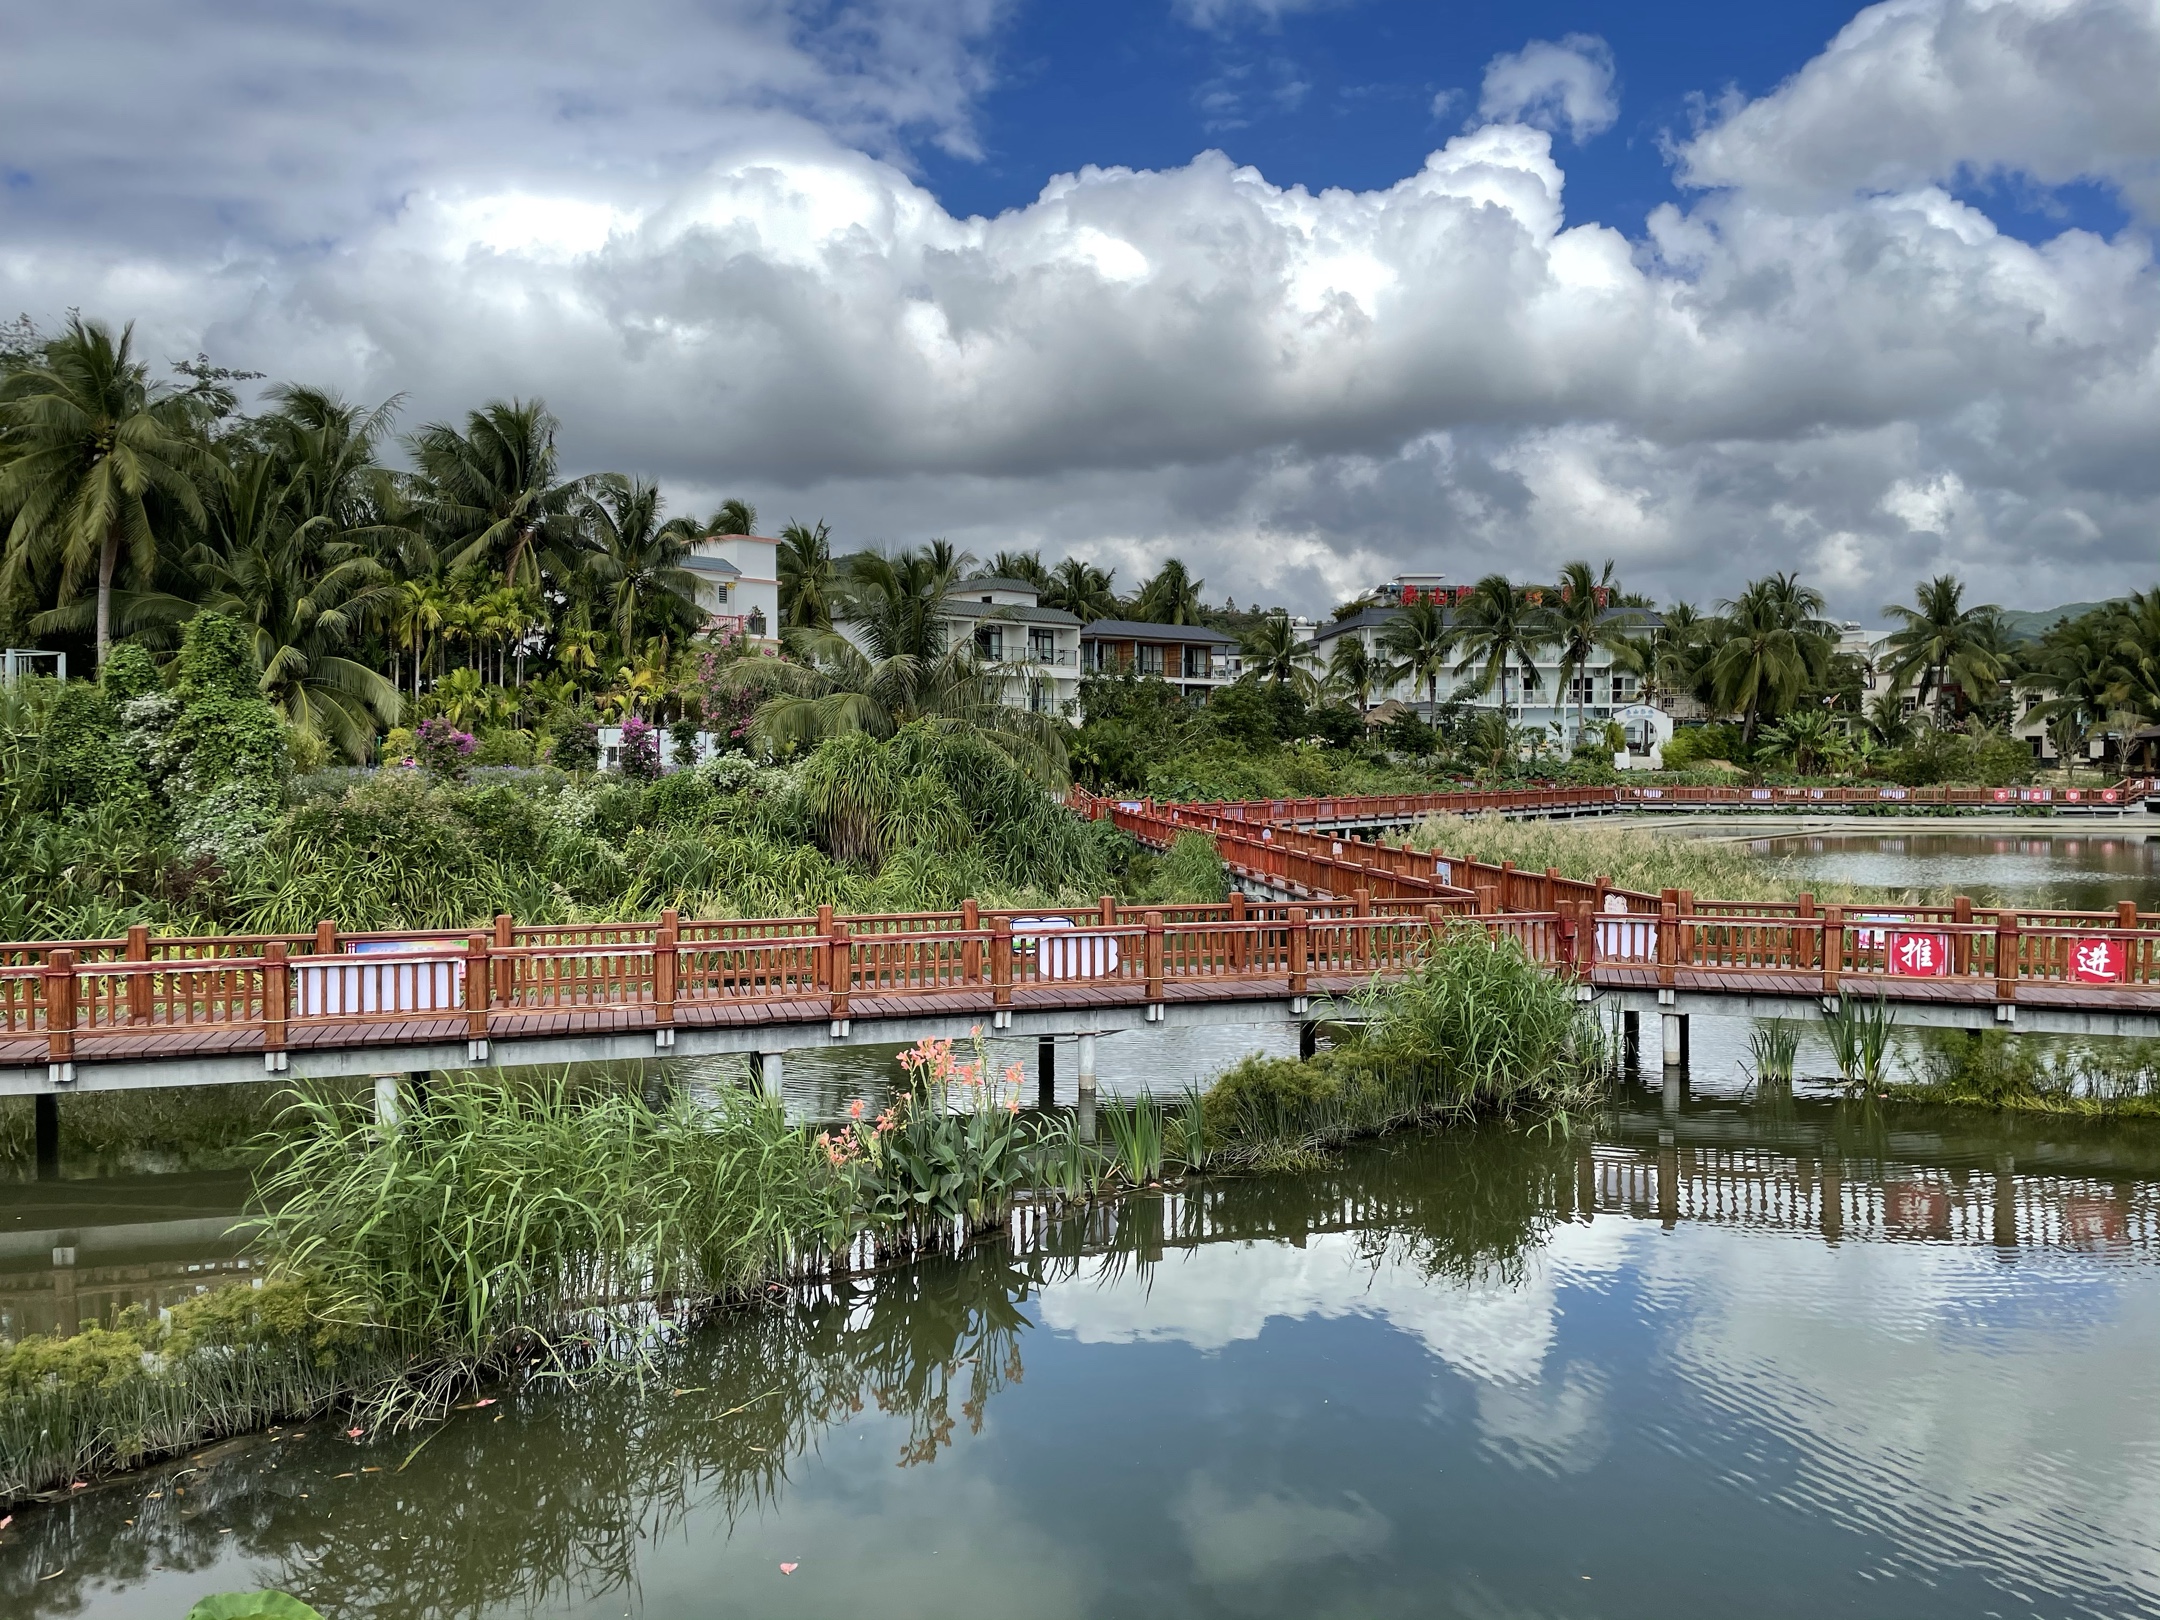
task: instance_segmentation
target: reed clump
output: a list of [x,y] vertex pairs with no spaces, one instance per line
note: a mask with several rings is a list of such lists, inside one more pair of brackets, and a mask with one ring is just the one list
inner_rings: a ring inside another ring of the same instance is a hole
[[1755,853],[1735,845],[1643,829],[1594,826],[1577,822],[1512,821],[1496,815],[1427,817],[1406,836],[1409,846],[1496,865],[1509,861],[1526,870],[1556,869],[1565,877],[1586,881],[1607,875],[1618,888],[1653,893],[1669,888],[1689,890],[1702,897],[1739,901],[1784,901],[1810,888],[1821,901],[1890,900],[1888,893],[1800,876],[1792,859]]
[[1617,1061],[1612,1041],[1597,1020],[1573,1000],[1571,989],[1542,970],[1517,943],[1471,927],[1442,934],[1406,979],[1369,993],[1361,1021],[1339,1026],[1335,1044],[1307,1060],[1249,1057],[1218,1080],[1201,1099],[1208,1160],[1272,1168],[1305,1165],[1343,1141],[1415,1126],[1532,1114],[1561,1118],[1595,1104]]
[[2160,1039],[2071,1039],[1987,1031],[1977,1032],[1917,1029],[1910,1065],[1914,1078],[1891,1088],[1894,1095],[1909,1100],[2016,1111],[2109,1118],[2160,1116]]

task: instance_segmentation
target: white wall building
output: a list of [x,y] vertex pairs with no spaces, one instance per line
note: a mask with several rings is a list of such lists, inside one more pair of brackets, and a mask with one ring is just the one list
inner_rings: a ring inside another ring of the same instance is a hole
[[697,603],[706,616],[706,629],[714,634],[739,635],[755,642],[776,637],[780,620],[777,569],[778,541],[764,536],[707,536],[694,543],[682,565],[697,578]]
[[[1059,714],[1078,697],[1080,619],[1068,612],[1040,607],[1037,588],[1025,581],[1006,578],[985,578],[959,582],[947,597],[943,615],[948,647],[973,645],[981,660],[1004,670],[1004,702],[1037,713]],[[859,647],[864,645],[854,626],[844,619],[836,622],[836,628]]]

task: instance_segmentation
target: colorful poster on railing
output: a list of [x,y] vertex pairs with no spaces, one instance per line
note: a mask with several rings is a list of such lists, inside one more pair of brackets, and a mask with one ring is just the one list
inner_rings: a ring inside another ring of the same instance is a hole
[[1919,977],[1945,976],[1950,970],[1949,942],[1946,936],[1930,933],[1895,931],[1888,934],[1886,962],[1889,973],[1896,976]]
[[2126,956],[2123,941],[2099,937],[2079,939],[2073,947],[2070,962],[2071,977],[2078,981],[2096,984],[2118,983],[2122,980]]

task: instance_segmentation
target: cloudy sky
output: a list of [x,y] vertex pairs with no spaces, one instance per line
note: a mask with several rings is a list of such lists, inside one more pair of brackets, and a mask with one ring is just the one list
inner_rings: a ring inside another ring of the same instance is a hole
[[48,323],[69,309],[137,323],[150,348],[406,400],[408,426],[505,394],[542,394],[564,419],[571,463],[650,473],[684,506],[746,496],[766,522],[825,516],[840,541],[1077,551],[1132,577],[1176,552],[1222,593],[1316,610],[1399,569],[1539,577],[1573,556],[1616,559],[1631,586],[1708,603],[1769,568],[1800,568],[1855,618],[1949,568],[2004,605],[2035,608],[2150,585],[2160,574],[2160,0],[1896,0],[1858,12],[1801,0],[1777,7],[1378,0],[764,0],[429,0],[115,0],[17,9],[0,63],[0,304]]

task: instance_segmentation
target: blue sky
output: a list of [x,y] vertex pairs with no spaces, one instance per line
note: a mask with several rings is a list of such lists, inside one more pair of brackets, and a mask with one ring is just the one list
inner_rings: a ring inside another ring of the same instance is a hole
[[1887,0],[1877,5],[1416,4],[1403,0],[396,0],[111,0],[14,8],[0,80],[0,311],[137,320],[141,344],[401,403],[406,428],[513,394],[549,403],[571,466],[655,477],[677,511],[745,497],[775,524],[824,517],[840,542],[1079,554],[1131,580],[1175,554],[1222,592],[1317,612],[1398,570],[1547,579],[1569,559],[1613,560],[1631,589],[1711,603],[1771,569],[1798,569],[1844,614],[1872,620],[1925,576],[1955,571],[1979,599],[2035,609],[2151,585],[2160,569],[2160,0]]
[[[1689,135],[1708,107],[1730,92],[1751,98],[1771,91],[1821,51],[1857,9],[1841,0],[1786,0],[1767,6],[1668,0],[1655,4],[1423,3],[1419,0],[1328,0],[1281,10],[1228,0],[1202,18],[1168,0],[1097,0],[1084,6],[1029,0],[992,35],[998,83],[977,105],[981,158],[957,158],[927,143],[916,156],[926,181],[954,213],[995,213],[1032,202],[1047,177],[1091,164],[1164,169],[1212,147],[1288,186],[1382,188],[1410,171],[1475,113],[1487,64],[1533,40],[1594,35],[1613,52],[1620,109],[1613,127],[1580,143],[1562,137],[1570,221],[1597,220],[1638,236],[1652,207],[1687,196],[1675,182],[1666,144]],[[2072,224],[2112,234],[2127,218],[2111,188],[2086,184],[2047,186],[1997,179],[1955,186],[2008,232],[2042,241]]]

